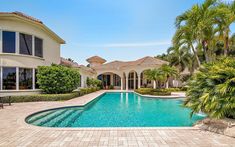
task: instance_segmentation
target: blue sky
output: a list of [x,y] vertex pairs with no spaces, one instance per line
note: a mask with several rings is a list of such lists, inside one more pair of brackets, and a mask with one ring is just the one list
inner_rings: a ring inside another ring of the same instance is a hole
[[175,31],[174,23],[176,16],[188,9],[194,4],[203,2],[200,0],[121,0],[36,0],[0,0],[0,11],[19,11],[25,13],[41,20],[51,29],[65,40],[66,44],[62,46],[61,56],[68,58],[69,57],[81,64],[87,64],[85,60],[89,57],[94,55],[98,55],[109,61],[116,60],[125,60],[123,61],[134,60],[146,56],[153,56],[164,53],[170,45],[172,36]]

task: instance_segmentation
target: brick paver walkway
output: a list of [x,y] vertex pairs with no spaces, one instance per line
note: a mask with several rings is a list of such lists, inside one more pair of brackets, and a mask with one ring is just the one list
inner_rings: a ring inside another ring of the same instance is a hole
[[85,104],[91,100],[98,95],[102,94],[105,91],[98,91],[100,92],[93,93],[86,96],[74,99],[69,101],[63,102],[48,102],[22,103],[14,104],[11,106],[7,106],[3,109],[0,109],[0,146],[8,147],[19,146],[30,146],[34,147],[38,146],[42,147],[43,146],[72,146],[76,147],[79,146],[83,147],[90,146],[156,146],[177,146],[194,147],[205,146],[203,147],[212,146],[210,147],[219,146],[217,147],[226,146],[235,146],[235,138],[231,138],[226,136],[191,128],[179,128],[181,129],[173,128],[102,128],[94,129],[90,128],[86,129],[73,129],[69,128],[65,129],[55,128],[45,128],[33,126],[29,125],[24,122],[25,117],[30,114],[37,111],[45,109],[63,106],[76,105],[81,105]]

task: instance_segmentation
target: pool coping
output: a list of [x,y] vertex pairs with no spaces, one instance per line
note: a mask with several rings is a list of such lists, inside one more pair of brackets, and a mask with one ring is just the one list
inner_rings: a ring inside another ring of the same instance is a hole
[[[172,130],[176,129],[183,130],[189,130],[187,129],[194,130],[199,130],[200,128],[196,126],[186,127],[79,127],[75,128],[69,127],[45,127],[33,125],[26,122],[26,120],[28,117],[38,113],[50,110],[62,108],[71,107],[83,107],[95,100],[101,96],[107,93],[114,92],[132,93],[136,93],[138,95],[145,97],[156,98],[169,99],[182,98],[182,96],[176,96],[168,98],[167,96],[161,97],[163,96],[153,96],[155,97],[143,95],[137,93],[133,91],[119,90],[103,90],[105,91],[101,91],[90,100],[85,102],[85,103],[79,105],[75,105],[71,104],[69,105],[65,103],[69,101],[67,101],[60,103],[62,104],[58,106],[54,106],[51,108],[46,109],[44,108],[39,108],[42,110],[36,110],[33,112],[28,113],[17,120],[17,123],[31,129],[46,130],[50,130],[67,131],[67,130],[71,131],[98,130],[157,130],[155,129],[163,130],[167,129],[168,130]],[[82,97],[85,97],[89,95],[89,94],[84,96]],[[80,97],[76,98],[73,99],[79,99]],[[92,93],[90,94],[95,94],[96,93]]]

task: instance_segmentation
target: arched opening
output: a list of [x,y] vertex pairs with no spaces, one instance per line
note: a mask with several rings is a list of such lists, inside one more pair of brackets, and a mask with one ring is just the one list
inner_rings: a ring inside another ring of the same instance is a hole
[[133,71],[130,71],[132,72],[129,72],[128,77],[128,89],[137,89],[138,87],[138,76],[137,72]]
[[141,72],[140,77],[141,77],[140,80],[140,86],[144,88],[153,88],[154,84],[154,82],[145,78],[144,73],[146,70],[145,70]]
[[98,77],[97,78],[102,81],[102,85],[103,89],[121,89],[121,77],[118,75],[114,73],[108,72],[106,73],[105,73],[98,75]]

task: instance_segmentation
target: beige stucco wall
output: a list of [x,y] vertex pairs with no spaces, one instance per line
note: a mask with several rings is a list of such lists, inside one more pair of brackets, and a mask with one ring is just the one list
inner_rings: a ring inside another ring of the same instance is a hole
[[81,88],[86,88],[87,86],[86,82],[87,78],[96,78],[96,74],[94,73],[89,72],[80,68],[79,67],[79,72],[81,76],[81,80],[80,78],[81,82]]
[[[47,33],[40,29],[35,25],[27,22],[23,22],[19,20],[4,20],[0,19],[0,35],[2,34],[1,31],[5,30],[6,31],[10,31],[19,32],[32,35],[40,38],[43,39],[43,58],[35,57],[34,56],[20,55],[16,53],[14,54],[6,54],[1,52],[1,49],[2,45],[0,40],[0,66],[12,66],[25,67],[36,68],[37,66],[46,65],[51,65],[51,63],[59,64],[60,62],[60,43],[59,43],[49,36]],[[0,37],[1,41],[2,37]]]

